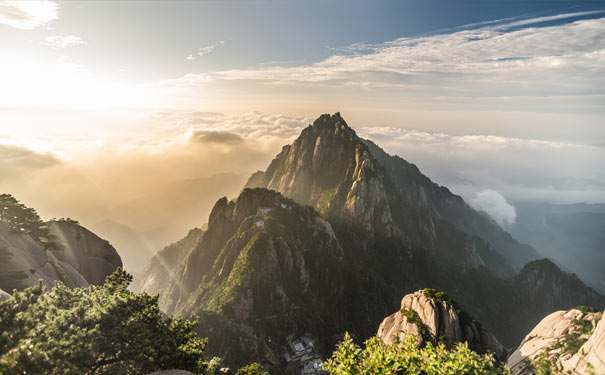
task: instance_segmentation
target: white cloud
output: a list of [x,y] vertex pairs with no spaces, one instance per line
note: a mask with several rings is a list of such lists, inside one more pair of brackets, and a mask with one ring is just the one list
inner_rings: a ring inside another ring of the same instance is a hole
[[226,42],[224,41],[219,41],[219,42],[212,44],[208,46],[198,48],[198,49],[194,54],[190,54],[185,58],[188,60],[195,60],[197,56],[201,57],[210,53],[214,51],[218,46],[222,45]]
[[45,44],[53,48],[58,49],[73,46],[84,45],[88,43],[80,38],[80,37],[72,35],[52,35],[54,36],[49,36],[45,38]]
[[515,207],[508,203],[504,197],[495,190],[488,189],[477,193],[475,197],[468,202],[476,209],[483,211],[490,215],[500,226],[508,226],[514,223],[517,215]]
[[45,25],[49,22],[58,18],[58,13],[59,5],[56,1],[42,0],[29,0],[27,1],[0,1],[0,23],[9,25],[15,28],[22,29],[33,29],[37,27]]
[[[240,69],[201,74],[214,80],[235,81],[242,80],[278,84],[297,84],[332,85],[391,88],[396,87],[414,90],[415,94],[434,95],[436,91],[443,95],[503,96],[510,95],[539,94],[558,95],[562,93],[581,94],[601,92],[605,83],[605,18],[586,19],[553,26],[533,27],[535,23],[584,15],[579,13],[522,20],[515,20],[495,25],[491,24],[442,34],[416,37],[400,38],[379,45],[358,44],[351,46],[348,53],[335,55],[313,64],[290,67],[278,66],[264,68]],[[195,74],[188,74],[189,82],[194,80]],[[207,83],[207,78],[199,83]]]
[[396,154],[409,161],[418,165],[419,169],[436,182],[446,186],[469,201],[479,191],[493,188],[513,200],[528,200],[567,203],[586,201],[593,202],[605,202],[605,171],[602,167],[602,162],[605,158],[605,148],[601,147],[571,143],[489,135],[456,135],[418,131],[386,127],[368,127],[358,129],[358,135],[372,140],[391,154]]

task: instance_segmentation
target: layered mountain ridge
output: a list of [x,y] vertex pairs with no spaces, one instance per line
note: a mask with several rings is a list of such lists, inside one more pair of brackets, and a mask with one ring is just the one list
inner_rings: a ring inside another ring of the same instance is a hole
[[[159,259],[148,268],[143,290],[166,294],[160,301],[165,312],[200,317],[200,334],[211,337],[209,351],[236,365],[258,359],[275,367],[283,366],[285,338],[290,335],[310,334],[318,338],[318,348],[325,356],[346,330],[363,339],[374,335],[380,322],[400,304],[401,295],[425,288],[444,290],[461,304],[506,346],[513,346],[546,314],[554,310],[582,304],[605,306],[605,299],[570,275],[563,273],[549,261],[532,260],[540,257],[530,246],[519,244],[492,220],[474,210],[446,188],[434,184],[413,165],[387,154],[369,141],[361,140],[339,115],[323,115],[303,131],[293,144],[284,147],[265,171],[254,173],[239,197],[233,201],[221,198],[210,213],[207,231],[193,238],[188,237],[162,253],[162,258],[174,251],[180,261],[172,263]],[[166,286],[160,289],[151,286],[166,282]]]

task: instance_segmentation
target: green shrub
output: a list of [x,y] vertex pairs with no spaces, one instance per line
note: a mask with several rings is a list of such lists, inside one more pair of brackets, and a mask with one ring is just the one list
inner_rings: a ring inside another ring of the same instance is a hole
[[429,342],[424,348],[416,347],[413,336],[403,341],[398,341],[392,345],[387,345],[377,337],[371,338],[365,342],[365,348],[356,345],[347,334],[329,360],[324,364],[324,368],[332,375],[389,375],[393,374],[404,375],[416,375],[423,374],[440,375],[463,374],[486,375],[508,375],[511,371],[504,365],[497,365],[491,355],[480,355],[469,349],[467,343],[458,343],[451,351],[441,344],[434,346]]
[[256,363],[252,363],[241,368],[236,372],[236,375],[269,375],[269,373],[263,370],[260,364]]

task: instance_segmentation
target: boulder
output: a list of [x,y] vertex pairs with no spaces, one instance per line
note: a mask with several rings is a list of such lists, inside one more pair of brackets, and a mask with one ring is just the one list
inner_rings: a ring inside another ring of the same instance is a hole
[[383,320],[379,327],[377,335],[387,344],[392,344],[397,340],[404,340],[411,336],[415,337],[417,346],[421,346],[428,342],[435,344],[444,343],[447,347],[459,342],[467,342],[471,349],[480,353],[493,353],[497,359],[502,360],[506,359],[506,350],[492,334],[471,318],[463,311],[446,295],[442,293],[436,293],[440,298],[436,298],[434,290],[422,290],[405,296],[401,303],[401,309]]

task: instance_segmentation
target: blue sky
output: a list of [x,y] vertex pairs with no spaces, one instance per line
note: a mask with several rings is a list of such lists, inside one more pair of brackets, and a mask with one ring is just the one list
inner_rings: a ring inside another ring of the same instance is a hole
[[[559,202],[605,202],[605,3],[601,1],[182,1],[30,1],[0,1],[0,154],[0,191],[18,191],[37,207],[45,206],[30,183],[34,175],[41,185],[60,180],[56,196],[75,197],[74,191],[85,189],[74,176],[82,176],[117,200],[115,184],[140,187],[122,193],[122,199],[144,194],[149,184],[208,176],[220,172],[250,173],[265,167],[282,145],[291,141],[303,127],[320,114],[340,111],[354,129],[417,165],[432,178],[471,201],[482,192],[494,191],[508,199]],[[198,144],[194,134],[219,132],[221,136],[208,139],[236,139],[242,142]],[[120,177],[107,174],[119,165]]]

